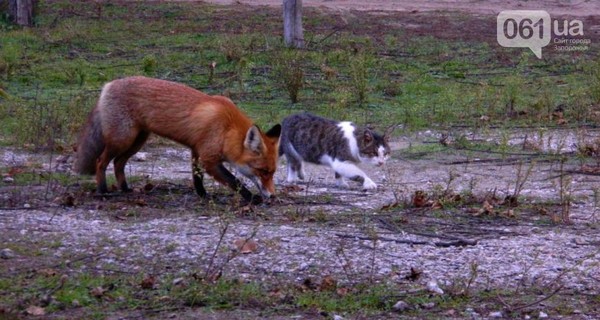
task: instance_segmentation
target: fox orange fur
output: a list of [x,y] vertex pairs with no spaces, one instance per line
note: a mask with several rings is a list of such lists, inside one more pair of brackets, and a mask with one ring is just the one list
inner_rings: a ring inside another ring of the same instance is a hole
[[278,123],[265,134],[226,97],[208,95],[182,84],[168,81],[143,77],[129,77],[110,82],[104,85],[96,106],[91,112],[86,125],[79,139],[74,170],[82,174],[95,174],[98,192],[104,193],[108,192],[105,173],[108,163],[114,159],[114,170],[118,185],[122,191],[130,191],[125,178],[124,169],[129,158],[139,151],[151,133],[173,140],[190,148],[192,155],[193,182],[197,193],[203,197],[207,195],[203,185],[203,169],[217,181],[226,185],[238,192],[248,201],[256,203],[262,200],[251,193],[222,163],[227,162],[255,183],[263,197],[269,197],[275,193],[273,178],[276,168],[281,127]]

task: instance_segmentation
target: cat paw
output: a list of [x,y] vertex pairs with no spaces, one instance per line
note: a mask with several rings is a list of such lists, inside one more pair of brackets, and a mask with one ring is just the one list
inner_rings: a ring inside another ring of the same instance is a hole
[[367,178],[364,182],[363,185],[363,190],[370,190],[375,189],[377,188],[377,184],[376,184],[371,180]]

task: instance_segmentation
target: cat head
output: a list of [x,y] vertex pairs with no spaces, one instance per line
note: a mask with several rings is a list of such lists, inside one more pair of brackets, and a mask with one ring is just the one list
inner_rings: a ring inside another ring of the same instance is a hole
[[359,154],[361,158],[361,162],[364,162],[379,166],[383,165],[389,159],[390,155],[389,138],[393,127],[389,129],[382,135],[367,127],[363,129],[362,135],[358,137]]

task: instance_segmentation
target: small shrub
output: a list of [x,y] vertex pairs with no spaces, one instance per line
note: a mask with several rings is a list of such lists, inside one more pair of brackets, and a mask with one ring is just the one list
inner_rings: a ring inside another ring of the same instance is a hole
[[22,51],[21,47],[14,43],[8,42],[0,46],[0,72],[4,73],[4,77],[8,79],[10,78],[17,66],[17,63],[22,55]]
[[158,63],[157,58],[153,55],[147,55],[143,57],[142,62],[142,68],[143,72],[147,75],[153,75],[156,70]]
[[594,104],[595,102],[596,104],[600,103],[600,59],[599,59],[593,63],[590,68],[590,83],[589,87],[590,95]]
[[296,50],[284,50],[275,57],[274,66],[275,77],[277,78],[276,82],[280,84],[287,93],[292,103],[298,102],[300,89],[303,87],[304,73],[302,64],[304,59],[302,53]]
[[367,100],[368,94],[370,90],[369,84],[369,80],[372,66],[374,60],[372,56],[363,53],[359,53],[352,57],[350,63],[350,83],[354,90],[359,105],[363,105]]
[[505,94],[506,104],[505,115],[510,118],[517,115],[516,107],[522,103],[523,96],[523,89],[525,84],[523,80],[520,76],[516,75],[507,78],[506,83],[506,87]]
[[66,67],[64,71],[65,73],[66,83],[70,83],[79,85],[80,87],[84,85],[87,79],[87,62],[80,59],[73,64]]
[[81,106],[87,106],[91,104],[94,98],[90,95],[77,95],[69,98],[60,97],[56,100],[39,100],[28,103],[20,103],[13,109],[12,113],[15,120],[13,138],[19,144],[29,145],[38,149],[47,149],[62,150],[67,149],[69,144],[75,141],[81,124],[85,123],[85,119],[90,108]]
[[329,105],[329,114],[326,115],[333,118],[341,118],[345,117],[347,113],[352,101],[353,95],[350,88],[345,86],[337,86],[331,94],[331,101]]
[[241,36],[232,36],[226,37],[218,42],[219,51],[224,55],[227,62],[239,62],[243,58],[249,56],[256,49],[258,40],[257,36],[249,35],[245,35]]

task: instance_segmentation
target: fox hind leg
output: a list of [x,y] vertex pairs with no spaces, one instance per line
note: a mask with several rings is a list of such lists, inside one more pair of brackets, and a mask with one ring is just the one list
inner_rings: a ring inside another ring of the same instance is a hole
[[133,191],[128,187],[128,185],[126,181],[124,169],[128,159],[140,150],[146,141],[150,133],[143,131],[138,134],[133,143],[129,148],[117,156],[114,161],[114,167],[115,175],[119,188],[124,192],[129,192]]
[[197,153],[192,150],[192,174],[194,187],[196,192],[200,197],[205,198],[207,197],[207,193],[203,185],[203,173],[204,169]]
[[104,149],[99,157],[96,161],[96,177],[95,175],[97,186],[97,192],[101,194],[104,193],[108,193],[108,189],[106,181],[106,169],[111,160],[119,153],[112,149],[107,145]]

